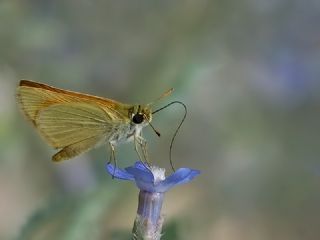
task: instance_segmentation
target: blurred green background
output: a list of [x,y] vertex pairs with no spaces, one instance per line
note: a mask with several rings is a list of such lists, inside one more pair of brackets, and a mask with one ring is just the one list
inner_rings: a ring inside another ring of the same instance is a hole
[[[175,93],[157,104],[157,108],[175,99],[187,103],[189,114],[174,144],[173,157],[177,167],[189,167],[202,170],[202,175],[189,185],[175,188],[166,195],[163,212],[166,220],[164,239],[265,240],[315,240],[320,239],[320,164],[319,160],[320,106],[320,2],[316,0],[303,1],[293,0],[246,0],[242,1],[222,0],[155,1],[37,0],[1,0],[0,5],[0,227],[0,239],[61,239],[65,240],[100,239],[128,239],[135,216],[138,192],[131,183],[116,181],[105,173],[104,166],[110,155],[104,147],[60,164],[53,164],[50,159],[55,151],[46,145],[20,113],[15,100],[15,89],[20,79],[30,79],[58,87],[106,97],[129,103],[148,103],[170,88],[175,87]],[[149,143],[150,155],[154,163],[170,170],[168,156],[170,139],[183,114],[183,109],[178,105],[155,115],[153,125],[163,134],[160,139],[147,127],[144,132]],[[125,167],[137,160],[132,143],[117,147],[117,158],[120,166]]]

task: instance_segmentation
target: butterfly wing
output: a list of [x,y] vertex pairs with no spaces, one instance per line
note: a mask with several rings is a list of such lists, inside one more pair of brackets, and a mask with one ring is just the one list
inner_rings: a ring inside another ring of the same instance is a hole
[[53,156],[53,161],[58,161],[71,158],[88,150],[109,138],[113,134],[118,125],[127,123],[124,117],[125,112],[117,102],[111,100],[83,94],[58,89],[42,84],[26,81],[21,81],[18,89],[18,93],[17,97],[23,111],[29,120],[31,120],[42,136],[50,145],[56,148],[63,148],[60,152]]
[[[48,85],[27,80],[21,80],[19,85],[17,89],[17,99],[24,113],[26,114],[27,118],[33,122],[38,112],[43,109],[54,104],[62,103],[75,102],[81,102],[92,103],[111,111],[111,115],[115,115],[115,118],[123,118],[123,114],[125,114],[125,110],[129,107],[129,105],[120,103],[116,101],[109,99],[95,96],[61,89],[53,87]],[[114,109],[114,112],[111,110]]]
[[41,110],[40,110],[35,119],[35,125],[40,132],[51,145],[56,148],[61,148],[92,137],[103,136],[107,137],[111,133],[114,124],[106,112],[98,106],[91,104],[76,102],[78,103],[65,103],[55,104]]

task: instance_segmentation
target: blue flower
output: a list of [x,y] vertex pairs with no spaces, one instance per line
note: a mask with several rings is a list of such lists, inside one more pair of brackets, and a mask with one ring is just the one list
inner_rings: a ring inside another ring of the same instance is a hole
[[173,187],[182,184],[190,182],[195,177],[200,174],[200,171],[187,168],[181,168],[168,177],[165,177],[165,169],[154,166],[149,167],[139,161],[132,166],[122,169],[118,168],[111,164],[107,164],[106,168],[109,174],[118,179],[131,181],[135,183],[140,190],[138,200],[137,216],[136,217],[133,229],[133,233],[134,239],[158,239],[162,236],[161,231],[164,219],[161,215],[162,206],[165,193]]
[[160,168],[155,166],[146,167],[140,160],[132,166],[122,169],[118,168],[111,164],[107,164],[106,168],[109,174],[118,179],[125,180],[134,181],[138,188],[145,191],[149,192],[153,192],[162,193],[166,192],[173,187],[177,185],[184,184],[189,182],[195,177],[200,174],[200,171],[187,168],[181,168],[176,171],[171,175],[165,178],[165,169]]

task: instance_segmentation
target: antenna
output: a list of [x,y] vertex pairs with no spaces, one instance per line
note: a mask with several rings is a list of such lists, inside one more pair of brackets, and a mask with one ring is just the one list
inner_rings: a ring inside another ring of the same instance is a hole
[[170,89],[166,91],[162,94],[159,96],[161,97],[159,97],[147,105],[149,105],[149,106],[154,104],[156,102],[164,98],[165,97],[166,97],[170,95],[171,95],[171,94],[174,90],[174,88],[170,88]]
[[175,131],[173,136],[171,140],[169,152],[169,159],[172,170],[175,172],[175,169],[173,165],[172,158],[172,151],[173,143],[178,132],[180,128],[185,120],[187,113],[187,109],[186,105],[182,102],[178,101],[174,101],[158,109],[151,113],[154,114],[174,104],[179,104],[183,106],[185,111],[184,115],[176,130]]

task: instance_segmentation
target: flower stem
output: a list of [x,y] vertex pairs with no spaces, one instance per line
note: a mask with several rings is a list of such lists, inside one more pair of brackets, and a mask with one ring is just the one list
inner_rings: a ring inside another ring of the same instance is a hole
[[164,193],[160,193],[154,192],[153,193],[141,190],[139,194],[139,200],[137,214],[134,224],[132,232],[133,233],[132,240],[159,240],[161,237],[161,232],[163,223],[163,219],[161,215],[161,211],[163,200]]

